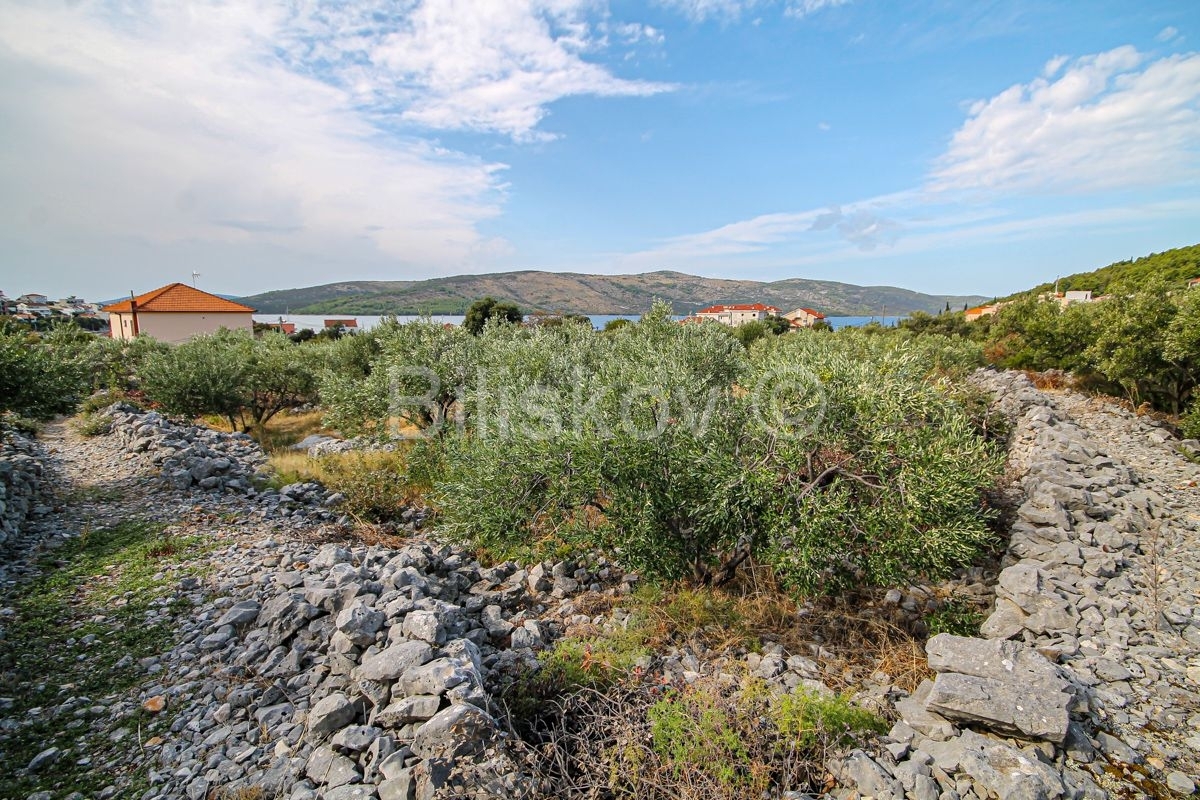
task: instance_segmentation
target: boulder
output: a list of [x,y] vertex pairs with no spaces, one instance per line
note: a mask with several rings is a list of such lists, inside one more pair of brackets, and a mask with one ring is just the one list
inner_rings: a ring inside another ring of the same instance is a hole
[[925,701],[927,710],[953,720],[977,723],[1000,732],[1061,743],[1065,740],[1069,723],[1068,709],[1073,697],[1069,684],[1056,667],[1037,651],[1015,642],[999,640],[987,640],[940,634],[929,641],[926,648],[930,667],[939,673]]
[[450,759],[481,754],[498,736],[496,721],[487,713],[472,705],[454,705],[440,712],[423,724],[418,730],[412,745],[413,754],[424,759]]

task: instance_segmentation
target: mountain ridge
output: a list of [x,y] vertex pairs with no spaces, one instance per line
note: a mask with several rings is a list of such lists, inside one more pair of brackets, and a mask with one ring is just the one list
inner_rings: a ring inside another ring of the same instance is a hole
[[949,303],[951,308],[975,305],[991,298],[975,295],[932,295],[892,286],[860,286],[841,282],[794,278],[768,282],[700,277],[669,270],[620,275],[522,270],[511,272],[451,276],[411,281],[341,281],[315,286],[270,291],[237,299],[265,314],[462,314],[473,301],[486,296],[517,303],[523,311],[589,314],[637,314],[646,311],[655,298],[669,302],[678,313],[690,313],[711,304],[764,302],[787,311],[800,306],[811,307],[829,315],[907,314],[916,311],[939,312]]

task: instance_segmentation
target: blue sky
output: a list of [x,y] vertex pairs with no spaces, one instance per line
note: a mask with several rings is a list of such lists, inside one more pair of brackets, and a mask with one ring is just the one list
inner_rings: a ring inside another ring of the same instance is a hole
[[1200,2],[900,2],[877,0],[406,0],[397,3],[9,2],[0,6],[0,288],[11,296],[28,291],[110,297],[200,275],[200,287],[233,295],[353,279],[419,279],[451,274],[527,269],[622,273],[669,269],[712,276],[763,279],[806,277],[952,293],[1004,294],[1064,274],[1200,240]]

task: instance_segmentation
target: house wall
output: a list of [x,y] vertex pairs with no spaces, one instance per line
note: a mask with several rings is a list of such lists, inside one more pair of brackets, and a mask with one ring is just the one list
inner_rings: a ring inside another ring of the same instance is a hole
[[[253,330],[252,314],[248,312],[225,312],[205,313],[183,312],[153,312],[139,311],[137,315],[139,333],[169,343],[180,343],[201,334],[214,333],[222,328],[234,330]],[[109,317],[111,334],[114,339],[133,339],[132,313],[111,313]]]

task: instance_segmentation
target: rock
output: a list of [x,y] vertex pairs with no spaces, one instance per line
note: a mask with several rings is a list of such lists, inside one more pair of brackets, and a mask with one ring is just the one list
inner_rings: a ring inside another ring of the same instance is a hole
[[1183,773],[1176,771],[1172,771],[1166,777],[1166,784],[1171,791],[1181,795],[1190,795],[1194,793],[1196,788],[1193,780]]
[[356,645],[362,647],[372,644],[375,640],[375,636],[381,628],[386,620],[386,615],[360,602],[356,602],[340,612],[336,619],[336,628]]
[[1061,744],[1066,737],[1069,720],[1068,708],[1073,697],[1069,684],[1043,655],[1019,643],[1000,640],[987,640],[939,634],[928,642],[926,649],[930,667],[939,673],[926,701],[927,709],[950,719],[979,723],[1003,732],[1044,739]]
[[46,767],[58,761],[63,752],[58,747],[51,747],[41,751],[34,756],[29,763],[26,768],[28,772],[37,772]]
[[378,791],[380,800],[414,800],[414,784],[411,770],[405,769],[395,778],[388,779],[379,784]]
[[405,641],[390,646],[375,655],[363,660],[361,666],[356,669],[354,674],[357,679],[377,681],[394,681],[410,669],[427,663],[432,657],[432,650],[427,642]]
[[324,738],[346,726],[357,716],[357,709],[344,694],[339,692],[331,694],[317,702],[309,712],[307,720],[308,728],[311,734],[318,739]]
[[427,642],[431,644],[443,644],[446,639],[446,634],[441,622],[441,617],[434,611],[413,611],[406,616],[403,623],[403,633],[407,638]]
[[856,748],[846,758],[835,766],[834,774],[843,784],[855,787],[862,795],[870,796],[879,800],[904,800],[905,792],[899,781],[893,778],[887,770],[862,750]]
[[495,721],[490,715],[472,705],[454,705],[438,713],[419,728],[412,745],[413,754],[425,759],[438,758],[449,759],[480,754],[492,743],[498,733]]
[[1056,769],[1005,744],[969,731],[964,732],[958,741],[961,748],[957,756],[958,771],[967,775],[982,788],[996,797],[1014,800],[1054,800],[1067,794],[1062,777]]
[[368,750],[373,743],[382,733],[379,728],[365,725],[355,725],[348,727],[344,727],[335,734],[331,742],[332,747],[337,751],[348,754],[362,752]]
[[261,609],[260,603],[253,600],[246,600],[235,604],[227,610],[215,624],[218,627],[226,625],[241,625],[253,622],[257,619]]
[[402,675],[397,684],[405,695],[443,695],[450,689],[472,679],[468,669],[462,662],[443,657],[409,669]]
[[305,767],[305,774],[316,783],[329,789],[336,788],[360,780],[361,774],[354,761],[333,751],[331,747],[326,745],[315,748],[310,755]]
[[432,695],[414,695],[394,701],[385,708],[378,711],[373,718],[373,722],[383,727],[395,729],[414,722],[424,722],[437,714],[441,704],[441,697]]

